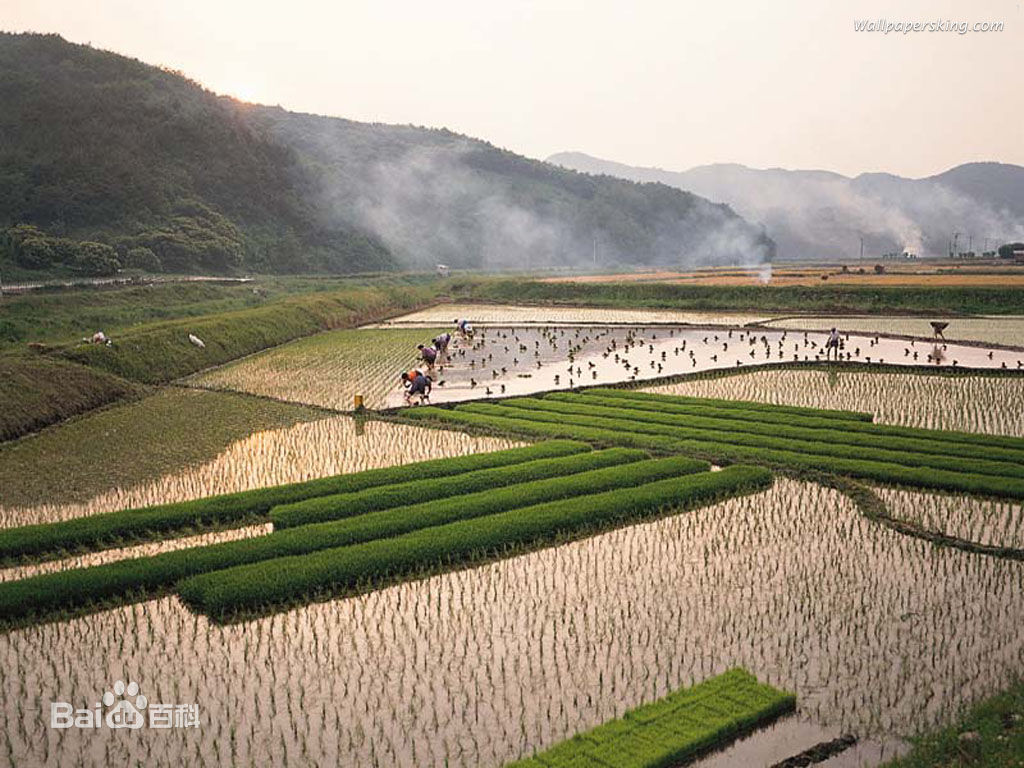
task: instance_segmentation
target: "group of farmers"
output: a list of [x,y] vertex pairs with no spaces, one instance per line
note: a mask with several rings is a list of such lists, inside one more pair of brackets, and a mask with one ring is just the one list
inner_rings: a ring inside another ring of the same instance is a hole
[[[434,338],[429,345],[417,345],[421,366],[402,373],[401,378],[405,392],[405,400],[407,404],[413,404],[413,398],[419,397],[420,405],[428,400],[433,384],[435,368],[442,366],[449,360],[448,351],[453,339],[452,333],[446,332]],[[455,334],[464,339],[472,338],[473,333],[472,325],[467,319],[455,319]]]

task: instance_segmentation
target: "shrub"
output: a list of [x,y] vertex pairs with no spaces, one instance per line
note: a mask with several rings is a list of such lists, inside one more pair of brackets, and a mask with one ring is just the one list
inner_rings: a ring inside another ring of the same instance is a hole
[[161,263],[159,258],[154,251],[145,246],[137,246],[128,249],[126,255],[126,266],[130,268],[139,269],[151,272],[157,272],[161,271]]
[[115,274],[120,266],[114,248],[106,244],[94,242],[81,242],[76,245],[74,256],[69,265],[77,272],[91,276],[101,276]]
[[385,579],[406,578],[437,566],[473,562],[513,548],[529,546],[565,535],[612,526],[633,518],[652,516],[665,509],[687,507],[725,495],[770,486],[772,479],[769,471],[754,467],[734,466],[720,472],[707,472],[533,506],[434,527],[396,537],[228,569],[187,579],[178,586],[179,595],[190,608],[221,618],[241,611],[259,610],[316,593],[352,590]]
[[0,530],[0,561],[23,556],[51,555],[80,548],[95,549],[122,539],[144,540],[157,538],[169,532],[189,528],[234,525],[265,516],[273,506],[320,496],[354,491],[408,481],[425,475],[437,477],[514,464],[542,458],[582,453],[591,449],[587,444],[565,441],[549,441],[526,447],[454,458],[434,460],[334,476],[315,480],[138,509],[102,514],[55,523],[41,524]]

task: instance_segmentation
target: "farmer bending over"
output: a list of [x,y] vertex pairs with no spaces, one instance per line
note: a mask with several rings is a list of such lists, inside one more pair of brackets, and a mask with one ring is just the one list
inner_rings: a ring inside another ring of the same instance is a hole
[[401,374],[401,379],[403,383],[403,387],[407,389],[411,386],[412,382],[419,376],[425,375],[421,369],[415,368]]
[[465,338],[472,338],[474,332],[469,321],[465,319],[455,320],[456,331]]
[[446,332],[433,339],[433,345],[438,354],[438,362],[442,364],[448,361],[448,356],[447,351],[452,338],[451,334]]
[[432,372],[439,353],[432,347],[428,347],[421,344],[416,346],[420,353],[422,359],[427,365],[428,372]]
[[[412,405],[412,400],[416,395],[420,395],[420,404],[424,404],[428,400],[432,386],[432,379],[428,376],[419,371],[416,371],[417,375],[409,383],[409,387],[405,394],[405,399],[407,404]],[[403,378],[407,378],[408,374],[403,374]]]

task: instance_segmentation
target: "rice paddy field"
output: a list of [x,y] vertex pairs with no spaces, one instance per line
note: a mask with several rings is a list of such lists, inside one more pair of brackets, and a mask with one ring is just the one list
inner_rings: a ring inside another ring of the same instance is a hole
[[[770,320],[765,325],[775,328],[806,329],[825,331],[837,326],[842,332],[875,333],[912,336],[927,338],[933,337],[933,331],[927,318],[870,316],[856,317],[837,316],[833,317],[802,317]],[[1020,347],[1024,346],[1024,316],[993,316],[973,318],[944,318],[949,324],[944,332],[945,339],[997,344]]]
[[[435,379],[429,402],[444,403],[595,385],[661,379],[677,375],[796,363],[825,362],[827,333],[692,325],[616,325],[607,320],[602,324],[569,327],[557,324],[481,325],[471,339],[454,338],[446,361],[427,371]],[[193,386],[251,393],[291,402],[339,410],[351,410],[357,394],[369,408],[392,408],[406,404],[399,374],[418,362],[417,344],[429,345],[440,329],[424,327],[335,331],[304,339],[185,380]],[[882,335],[845,333],[841,340],[840,361],[864,365],[917,366],[946,370],[971,368],[1020,371],[1024,365],[1024,350],[890,338]]]
[[186,379],[190,385],[204,388],[242,391],[288,401],[308,403],[339,410],[352,410],[355,395],[362,395],[367,408],[383,407],[388,395],[397,385],[399,374],[413,366],[418,358],[417,343],[430,344],[430,340],[440,333],[440,329],[418,328],[413,330],[336,330],[302,339]]
[[[739,664],[775,685],[797,693],[800,718],[881,741],[953,718],[962,705],[1007,685],[1024,661],[1020,564],[936,548],[869,523],[842,495],[813,484],[779,480],[770,491],[524,556],[226,627],[192,614],[172,597],[4,635],[0,682],[5,695],[6,759],[19,763],[131,762],[332,763],[359,765],[499,765],[613,718],[633,707]],[[114,734],[50,733],[37,714],[51,699],[80,697],[128,674],[138,675],[153,700],[202,701],[205,726],[198,732],[173,731],[125,739]]]
[[[906,753],[917,734],[955,722],[966,708],[1005,689],[1024,675],[1024,379],[1008,326],[985,319],[953,320],[945,344],[886,335],[919,335],[917,321],[878,318],[844,328],[839,362],[824,362],[824,334],[806,319],[773,321],[769,315],[443,304],[372,327],[318,334],[190,376],[173,386],[0,446],[0,717],[0,763],[16,765],[180,764],[418,766],[662,765],[769,765],[807,750],[835,750],[821,766],[875,766]],[[50,702],[93,708],[115,680],[136,681],[150,702],[198,703],[199,727],[137,730],[50,728]],[[416,349],[458,317],[470,317],[478,333],[454,345],[425,407],[405,408],[397,374],[416,362]],[[369,411],[348,414],[358,393]]]
[[677,395],[744,400],[783,405],[824,408],[845,408],[873,412],[879,422],[929,428],[1024,436],[1024,378],[1008,377],[922,375],[903,373],[820,370],[757,370],[738,375],[695,379],[645,388],[648,392]]

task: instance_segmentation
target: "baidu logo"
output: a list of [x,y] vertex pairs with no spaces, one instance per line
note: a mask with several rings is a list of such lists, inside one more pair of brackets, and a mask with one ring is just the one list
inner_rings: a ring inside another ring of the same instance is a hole
[[150,703],[145,695],[141,694],[138,682],[130,681],[127,685],[119,679],[110,690],[105,691],[101,700],[91,708],[76,708],[69,702],[50,702],[50,727],[61,729],[75,728],[86,729],[140,729],[146,727],[157,729],[199,727],[199,704],[162,704]]

